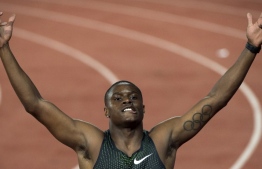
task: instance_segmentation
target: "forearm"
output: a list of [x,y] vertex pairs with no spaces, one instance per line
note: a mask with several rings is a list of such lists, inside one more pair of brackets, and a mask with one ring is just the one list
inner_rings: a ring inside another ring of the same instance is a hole
[[26,110],[30,112],[33,109],[40,97],[40,95],[37,89],[25,72],[22,70],[15,58],[8,44],[7,44],[0,48],[0,56],[5,69],[12,86],[14,89],[18,97],[24,106]]
[[242,52],[238,59],[218,81],[214,86],[209,94],[209,96],[214,96],[225,105],[233,96],[243,81],[251,66],[255,58],[256,54],[252,53],[247,49],[245,48]]

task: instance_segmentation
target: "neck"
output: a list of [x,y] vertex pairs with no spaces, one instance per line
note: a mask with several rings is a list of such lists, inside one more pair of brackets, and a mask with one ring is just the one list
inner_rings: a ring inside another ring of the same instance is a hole
[[141,142],[143,138],[143,128],[142,124],[134,128],[118,128],[114,126],[110,126],[110,133],[111,137],[114,142],[116,147],[120,150],[125,153],[129,156],[133,156],[131,155],[138,150],[141,146]]

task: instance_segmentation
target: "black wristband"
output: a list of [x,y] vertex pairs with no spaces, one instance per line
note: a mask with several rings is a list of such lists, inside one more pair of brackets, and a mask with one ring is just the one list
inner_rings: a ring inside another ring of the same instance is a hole
[[246,47],[249,51],[255,54],[259,53],[261,49],[261,46],[259,47],[254,46],[248,42],[247,41]]

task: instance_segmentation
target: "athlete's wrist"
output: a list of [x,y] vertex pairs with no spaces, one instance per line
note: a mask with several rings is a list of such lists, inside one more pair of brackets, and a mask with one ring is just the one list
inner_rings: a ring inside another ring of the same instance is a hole
[[260,52],[261,48],[261,46],[258,47],[251,44],[252,43],[247,42],[245,48],[246,46],[246,50],[247,49],[252,53],[256,54]]

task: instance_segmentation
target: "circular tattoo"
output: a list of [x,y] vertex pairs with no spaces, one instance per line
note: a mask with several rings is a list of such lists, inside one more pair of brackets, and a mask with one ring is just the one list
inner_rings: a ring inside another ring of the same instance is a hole
[[186,131],[199,130],[210,118],[212,111],[212,107],[209,105],[205,105],[204,107],[203,105],[202,112],[200,113],[198,112],[193,115],[192,120],[189,120],[185,122],[183,126]]

